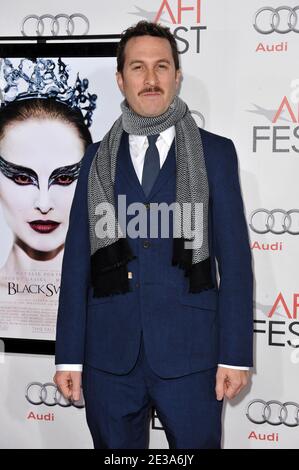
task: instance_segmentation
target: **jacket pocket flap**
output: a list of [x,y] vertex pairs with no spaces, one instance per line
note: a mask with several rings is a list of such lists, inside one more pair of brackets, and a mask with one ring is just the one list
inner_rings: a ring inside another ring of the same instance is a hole
[[218,299],[218,293],[215,289],[211,289],[198,293],[183,293],[180,298],[180,302],[185,305],[196,307],[204,309],[215,310],[217,309]]

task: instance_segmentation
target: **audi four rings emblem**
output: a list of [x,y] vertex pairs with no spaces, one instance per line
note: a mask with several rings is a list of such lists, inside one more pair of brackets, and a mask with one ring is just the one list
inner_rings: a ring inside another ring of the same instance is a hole
[[73,406],[77,408],[84,408],[84,403],[83,399],[75,402],[65,399],[54,383],[49,382],[43,384],[39,382],[32,382],[27,385],[25,396],[27,401],[33,405],[39,405],[43,404],[49,406],[55,406],[66,407]]
[[[50,23],[50,30],[52,36],[58,36],[61,29],[62,24],[64,23],[64,30],[62,34],[70,36],[74,35],[75,31],[77,27],[77,23],[84,23],[85,29],[83,33],[80,33],[80,35],[87,35],[90,25],[88,18],[84,15],[80,13],[76,13],[69,15],[62,13],[55,15],[48,14],[44,14],[40,16],[33,14],[27,15],[23,20],[21,26],[21,32],[23,36],[28,36],[27,32],[30,26],[30,23],[33,19],[35,23],[35,31],[37,36],[43,36],[45,29],[45,24],[46,20],[51,20],[47,22]],[[80,20],[75,21],[76,18]],[[62,20],[66,20],[63,22]]]
[[[260,234],[264,234],[270,232],[274,234],[281,234],[288,233],[292,235],[299,235],[299,215],[299,209],[292,209],[287,211],[282,209],[277,209],[269,210],[262,208],[253,211],[250,216],[249,227],[256,233]],[[258,218],[258,214],[265,214],[264,220],[261,222]]]
[[[262,7],[255,13],[253,25],[257,32],[264,34],[270,34],[274,32],[281,34],[285,34],[291,32],[299,33],[299,28],[298,20],[299,14],[297,13],[299,9],[299,5],[292,8],[287,6],[283,6],[275,8],[269,7]],[[282,16],[281,12],[287,12],[287,20],[286,18],[287,27],[283,28],[281,25],[282,21]],[[267,18],[266,22],[268,22],[264,28],[265,12],[270,13],[270,17],[266,14]]]
[[265,401],[260,399],[255,399],[250,402],[247,406],[246,417],[253,423],[258,424],[262,424],[267,423],[271,425],[276,426],[283,424],[289,427],[295,427],[299,425],[299,406],[297,403],[290,401],[282,403],[276,400]]

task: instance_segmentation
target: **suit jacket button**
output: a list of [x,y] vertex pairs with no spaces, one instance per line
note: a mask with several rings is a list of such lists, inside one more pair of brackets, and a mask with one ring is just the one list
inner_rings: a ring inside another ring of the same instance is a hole
[[147,240],[146,239],[143,243],[143,247],[145,248],[149,248],[150,246],[150,242]]

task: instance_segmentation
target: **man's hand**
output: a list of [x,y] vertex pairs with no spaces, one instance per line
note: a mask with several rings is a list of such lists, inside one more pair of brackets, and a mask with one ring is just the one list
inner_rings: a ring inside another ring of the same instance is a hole
[[223,400],[224,396],[230,399],[236,397],[243,388],[247,385],[249,377],[249,371],[245,370],[236,369],[232,369],[219,366],[217,371],[216,378],[216,394],[217,400]]
[[82,373],[77,371],[58,371],[53,378],[54,382],[62,393],[65,398],[74,401],[80,400],[81,380]]

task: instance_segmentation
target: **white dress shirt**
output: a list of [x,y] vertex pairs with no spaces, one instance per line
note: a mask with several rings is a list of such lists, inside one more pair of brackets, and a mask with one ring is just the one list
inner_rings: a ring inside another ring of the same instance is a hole
[[[145,154],[149,144],[146,136],[129,135],[129,145],[132,162],[140,184],[142,180],[142,176]],[[156,142],[156,145],[159,152],[160,160],[160,168],[162,168],[175,136],[175,127],[173,126],[162,132],[161,132]],[[82,364],[60,364],[56,366],[57,371],[82,371]],[[220,364],[218,366],[234,369],[247,370],[250,368],[248,367],[235,366]]]

